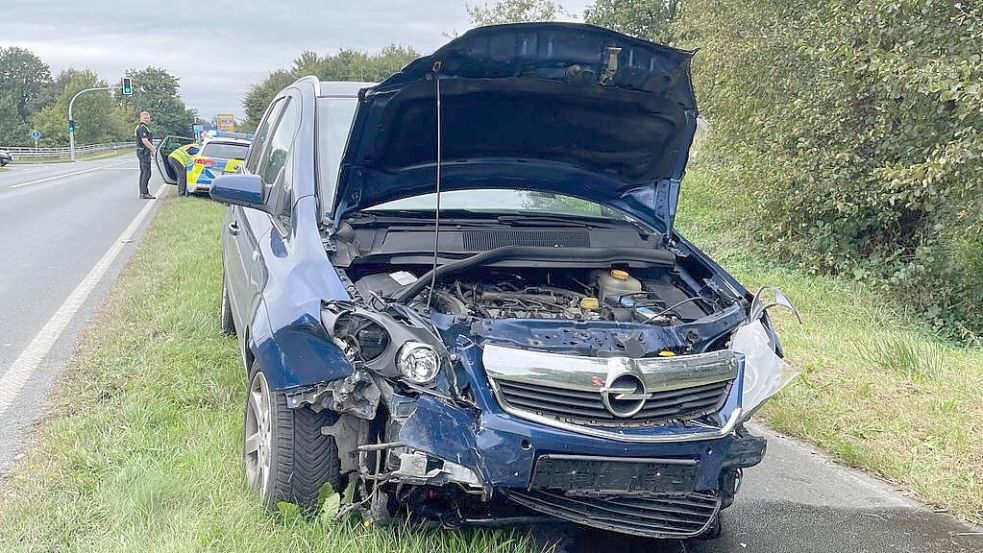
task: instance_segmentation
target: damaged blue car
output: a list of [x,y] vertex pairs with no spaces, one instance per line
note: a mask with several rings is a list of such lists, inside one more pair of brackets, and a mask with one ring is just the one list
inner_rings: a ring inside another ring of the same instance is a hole
[[380,83],[326,83],[307,76],[278,93],[262,119],[240,174],[217,177],[209,194],[230,206],[223,226],[222,330],[237,335],[248,380],[244,417],[243,459],[248,483],[270,509],[283,500],[313,511],[323,486],[355,491],[350,503],[378,524],[411,518],[449,526],[508,525],[558,519],[623,533],[658,538],[712,537],[720,533],[720,511],[733,503],[745,469],[761,462],[767,444],[743,426],[750,416],[793,377],[766,313],[771,306],[792,307],[777,289],[752,294],[674,229],[677,199],[698,119],[690,75],[690,53],[583,24],[531,23],[478,27]]

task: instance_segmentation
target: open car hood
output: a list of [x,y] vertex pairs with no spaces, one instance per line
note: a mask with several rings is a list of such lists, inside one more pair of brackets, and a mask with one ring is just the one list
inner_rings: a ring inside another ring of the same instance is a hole
[[553,192],[587,199],[619,209],[666,233],[671,232],[679,186],[696,126],[697,110],[690,77],[690,53],[589,25],[566,23],[522,23],[475,28],[426,57],[419,58],[379,85],[362,90],[347,149],[342,161],[335,201],[335,224],[350,213],[384,202],[434,192],[436,149],[436,91],[439,78],[442,121],[442,190],[497,188]]

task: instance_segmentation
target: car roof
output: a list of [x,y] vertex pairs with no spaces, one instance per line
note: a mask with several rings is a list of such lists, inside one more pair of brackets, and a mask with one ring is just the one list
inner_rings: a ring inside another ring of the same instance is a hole
[[357,96],[359,91],[362,89],[374,86],[378,83],[366,82],[361,82],[321,81],[319,95],[321,97],[334,96],[353,97]]

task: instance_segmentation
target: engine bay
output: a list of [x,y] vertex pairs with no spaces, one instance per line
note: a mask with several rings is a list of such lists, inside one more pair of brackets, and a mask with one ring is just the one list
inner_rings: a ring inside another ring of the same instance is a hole
[[[668,325],[696,320],[716,311],[722,307],[720,299],[704,290],[695,294],[687,290],[679,275],[663,268],[635,269],[626,268],[590,269],[509,268],[481,267],[437,281],[432,293],[427,285],[405,302],[407,306],[424,315],[432,310],[450,315],[491,319],[547,319],[571,321],[615,321]],[[354,280],[354,286],[363,298],[391,299],[407,286],[425,277],[424,269],[388,272],[371,272]]]

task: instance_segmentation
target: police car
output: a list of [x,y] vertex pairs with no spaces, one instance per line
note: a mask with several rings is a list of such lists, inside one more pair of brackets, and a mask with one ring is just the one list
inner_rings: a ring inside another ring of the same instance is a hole
[[204,140],[197,154],[191,156],[191,160],[187,167],[187,193],[197,193],[206,192],[210,189],[212,181],[218,176],[229,173],[235,173],[245,160],[250,144],[250,140],[242,138],[234,138],[223,136],[218,136]]

